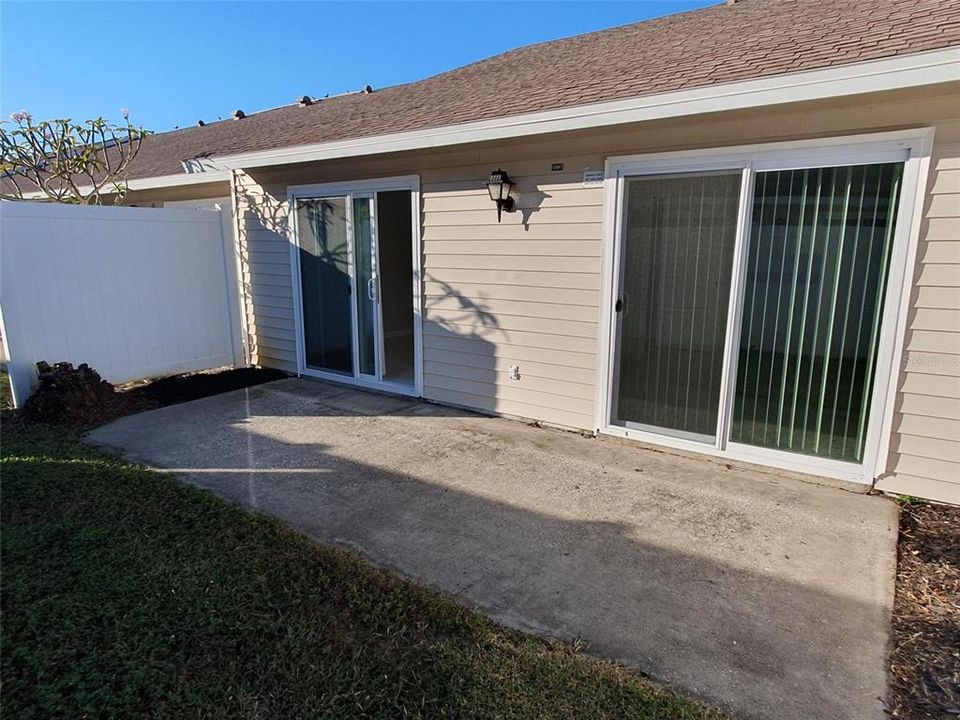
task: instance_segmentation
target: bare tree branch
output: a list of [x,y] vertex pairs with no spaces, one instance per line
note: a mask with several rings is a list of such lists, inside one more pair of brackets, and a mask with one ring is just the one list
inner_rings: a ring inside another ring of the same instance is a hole
[[114,126],[101,117],[76,124],[67,118],[35,123],[28,112],[13,113],[10,122],[0,122],[0,149],[3,155],[0,164],[0,197],[7,199],[23,199],[27,186],[33,186],[50,201],[101,205],[106,188],[116,204],[127,190],[125,178],[131,164],[138,154],[147,131],[130,123],[128,111],[122,110],[124,124]]

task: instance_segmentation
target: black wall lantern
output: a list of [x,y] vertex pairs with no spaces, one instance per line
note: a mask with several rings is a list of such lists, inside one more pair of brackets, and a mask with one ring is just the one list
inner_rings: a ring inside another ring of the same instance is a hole
[[509,177],[507,173],[501,169],[497,169],[496,171],[492,172],[486,184],[490,197],[497,205],[498,219],[499,224],[501,217],[501,213],[505,210],[509,212],[514,210],[514,198],[511,197],[511,192],[515,184]]

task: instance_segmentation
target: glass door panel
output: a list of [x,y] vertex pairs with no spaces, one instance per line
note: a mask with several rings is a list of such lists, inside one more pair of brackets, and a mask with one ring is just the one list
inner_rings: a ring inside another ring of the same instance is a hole
[[359,373],[377,377],[376,350],[379,333],[377,323],[378,285],[377,281],[373,225],[373,220],[371,212],[372,200],[368,197],[354,197],[353,202],[353,221],[357,292],[356,299],[357,313]]
[[296,201],[297,234],[302,300],[302,314],[305,361],[309,368],[349,374],[353,374],[353,358],[350,263],[347,218],[347,199],[343,197],[330,198],[300,199]]
[[717,432],[726,329],[742,172],[734,172],[635,177],[625,179],[621,258],[621,290],[618,305],[617,367],[613,419],[619,425],[646,427],[671,434],[712,440]]
[[765,172],[756,175],[743,304],[737,379],[731,428],[731,441],[854,462],[862,462],[875,370],[881,318],[896,217],[903,163]]

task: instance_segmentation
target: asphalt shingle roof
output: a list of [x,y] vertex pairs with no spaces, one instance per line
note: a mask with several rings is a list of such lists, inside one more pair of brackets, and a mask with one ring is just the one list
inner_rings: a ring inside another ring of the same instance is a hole
[[731,5],[720,5],[513,50],[479,62],[412,83],[324,99],[304,108],[294,105],[252,114],[241,120],[227,120],[151,136],[145,141],[131,170],[130,179],[181,173],[183,159],[263,150],[415,130],[625,98],[852,63],[960,45],[960,0],[742,0]]

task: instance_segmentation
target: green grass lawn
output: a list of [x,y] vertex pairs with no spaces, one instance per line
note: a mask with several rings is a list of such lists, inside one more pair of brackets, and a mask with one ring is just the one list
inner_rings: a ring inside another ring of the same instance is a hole
[[507,630],[441,596],[372,567],[353,554],[315,544],[276,521],[227,504],[212,495],[85,445],[66,432],[8,424],[3,428],[2,471],[2,658],[3,714],[10,718],[153,717],[200,718],[657,718],[661,720],[720,717],[619,667],[582,655],[573,648]]

